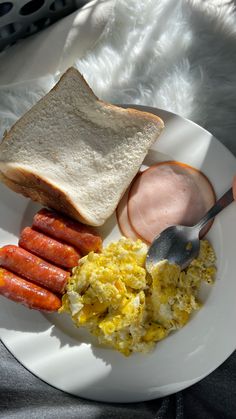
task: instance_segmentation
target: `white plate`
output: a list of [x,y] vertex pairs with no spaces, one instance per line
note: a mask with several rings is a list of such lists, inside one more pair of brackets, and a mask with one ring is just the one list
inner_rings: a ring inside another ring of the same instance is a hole
[[[174,333],[158,344],[153,352],[147,355],[137,354],[127,358],[117,352],[97,346],[96,341],[87,334],[72,326],[69,318],[64,315],[44,315],[38,312],[29,310],[2,297],[0,307],[0,335],[4,344],[25,367],[41,379],[57,388],[75,395],[95,400],[110,402],[132,402],[143,401],[167,395],[185,388],[197,382],[219,366],[236,348],[235,324],[236,320],[236,283],[235,279],[236,267],[235,247],[236,233],[236,204],[233,203],[217,217],[208,237],[213,243],[218,259],[218,273],[214,287],[206,286],[201,291],[204,306],[182,330]],[[165,121],[166,127],[157,144],[153,146],[145,160],[146,166],[160,160],[175,159],[189,164],[201,169],[213,183],[218,197],[230,187],[233,176],[236,172],[236,161],[233,155],[210,134],[195,124],[171,113],[156,109],[136,106],[138,108],[156,113]],[[0,245],[16,243],[22,226],[30,225],[37,206],[31,202],[1,186],[0,219]],[[105,238],[105,243],[119,238],[120,234],[113,217],[106,225],[102,232]]]

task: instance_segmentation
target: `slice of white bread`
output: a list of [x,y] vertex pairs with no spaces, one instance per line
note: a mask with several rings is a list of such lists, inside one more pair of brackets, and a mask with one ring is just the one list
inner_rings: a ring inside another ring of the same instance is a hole
[[158,137],[164,125],[161,119],[154,115],[132,109],[126,109],[102,102],[94,94],[80,73],[74,68],[69,68],[52,90],[35,105],[22,117],[16,123],[4,137],[0,147],[0,179],[11,189],[44,205],[60,211],[84,223],[96,226],[102,225],[115,209],[121,197],[137,172],[148,150]]

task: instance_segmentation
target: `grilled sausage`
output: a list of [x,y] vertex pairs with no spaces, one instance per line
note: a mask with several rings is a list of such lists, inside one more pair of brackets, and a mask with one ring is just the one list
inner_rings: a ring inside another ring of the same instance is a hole
[[4,268],[8,269],[19,275],[56,293],[63,293],[65,289],[66,284],[70,274],[64,270],[53,265],[32,254],[24,249],[14,245],[8,245],[0,248],[0,266]]
[[34,216],[33,223],[33,227],[42,232],[62,241],[72,245],[79,249],[83,254],[87,254],[91,251],[100,251],[102,246],[102,240],[100,236],[94,233],[91,228],[51,210],[46,209],[42,209]]
[[77,250],[73,247],[69,245],[60,242],[48,236],[28,227],[26,227],[21,233],[19,241],[19,246],[35,254],[40,257],[65,268],[72,268],[78,265],[78,262],[80,258],[80,255]]
[[49,312],[53,312],[58,310],[61,306],[61,300],[55,295],[51,292],[20,277],[11,272],[4,269],[0,267],[0,295],[2,295],[9,299],[22,304],[31,309],[40,310]]

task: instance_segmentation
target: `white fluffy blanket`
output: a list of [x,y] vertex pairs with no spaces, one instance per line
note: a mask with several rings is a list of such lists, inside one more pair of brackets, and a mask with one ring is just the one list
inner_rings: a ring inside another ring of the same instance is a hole
[[[85,77],[97,95],[101,98],[115,103],[144,104],[167,109],[188,118],[205,127],[224,143],[236,156],[236,32],[236,18],[233,1],[216,0],[116,0],[104,30],[92,49],[86,52],[75,64]],[[36,81],[13,86],[1,87],[0,92],[0,113],[1,117],[0,134],[7,128],[46,91],[56,82],[53,76]]]

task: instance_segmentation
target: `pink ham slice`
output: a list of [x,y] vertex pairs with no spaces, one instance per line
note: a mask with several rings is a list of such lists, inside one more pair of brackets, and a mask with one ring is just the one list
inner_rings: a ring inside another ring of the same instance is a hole
[[129,187],[119,203],[116,211],[116,215],[119,227],[121,231],[121,232],[124,236],[133,240],[137,240],[138,238],[137,234],[135,233],[130,224],[128,217],[127,204],[129,193],[130,187]]
[[[131,227],[139,237],[143,238],[146,242],[151,243],[158,234],[169,226],[179,224],[191,226],[195,224],[215,202],[215,192],[210,182],[204,174],[198,170],[192,167],[182,163],[172,161],[170,162],[163,162],[150,167],[143,172],[132,185],[129,192],[128,203],[128,217]],[[210,223],[204,233],[211,227]]]

